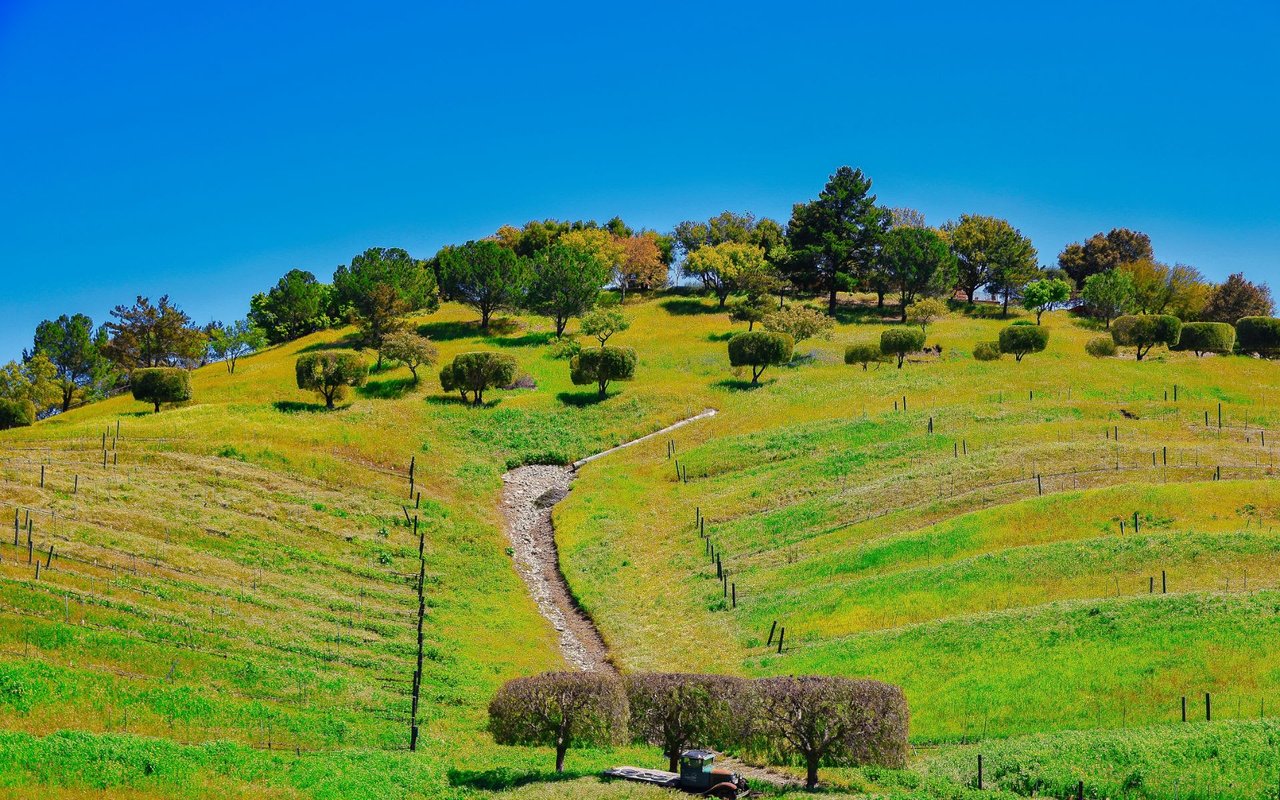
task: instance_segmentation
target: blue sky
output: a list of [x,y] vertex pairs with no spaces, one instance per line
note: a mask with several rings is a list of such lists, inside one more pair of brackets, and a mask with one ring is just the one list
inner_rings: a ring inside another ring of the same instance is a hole
[[1280,47],[1280,13],[1273,4],[959,4],[955,3],[711,4],[385,3],[106,3],[0,0],[0,268],[5,276],[0,359],[17,356],[40,319],[80,310],[100,322],[114,304],[167,292],[199,322],[244,316],[249,296],[297,265],[323,278],[367,245],[403,246],[418,256],[532,217],[609,218],[660,229],[731,208],[787,219],[791,203],[812,197],[837,165],[859,165],[873,178],[882,203],[918,207],[934,224],[967,212],[1004,216],[1031,236],[1047,264],[1066,243],[1119,224],[1151,233],[1159,259],[1193,264],[1215,279],[1237,270],[1280,287]]

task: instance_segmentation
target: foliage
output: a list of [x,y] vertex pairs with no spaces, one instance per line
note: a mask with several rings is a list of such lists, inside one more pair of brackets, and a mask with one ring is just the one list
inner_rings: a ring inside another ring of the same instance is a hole
[[599,262],[604,265],[612,277],[617,278],[624,262],[627,258],[627,245],[626,241],[608,230],[590,227],[570,231],[561,236],[559,241],[563,244],[594,255]]
[[951,293],[957,278],[957,260],[944,239],[935,231],[922,227],[900,226],[886,232],[879,256],[880,265],[889,286],[898,292],[903,321],[908,321],[907,309],[918,296],[939,297]]
[[363,386],[368,374],[368,365],[358,354],[336,351],[321,351],[299,355],[295,364],[296,385],[300,389],[314,391],[323,398],[328,409],[333,409],[336,401],[343,398],[350,387]]
[[1242,273],[1236,273],[1229,276],[1227,280],[1212,289],[1202,314],[1204,320],[1234,324],[1242,317],[1268,317],[1275,311],[1269,288],[1266,284],[1256,284],[1246,279]]
[[1130,311],[1133,307],[1134,289],[1132,281],[1126,273],[1114,270],[1091,274],[1085,279],[1081,295],[1086,304],[1091,315],[1103,321],[1108,329],[1113,319]]
[[976,361],[992,361],[999,360],[1003,354],[999,341],[983,341],[977,343],[973,349],[973,355]]
[[728,342],[728,348],[731,365],[735,367],[749,366],[752,370],[752,384],[758,384],[760,376],[768,366],[787,364],[791,359],[794,347],[794,339],[790,334],[770,331],[736,333]]
[[222,322],[215,322],[210,326],[208,336],[208,347],[212,357],[225,363],[230,374],[234,374],[238,359],[243,356],[261,349],[266,345],[267,339],[265,332],[243,318],[225,326]]
[[994,292],[1003,296],[1005,314],[1012,295],[1036,273],[1036,252],[1029,239],[1005,220],[993,217],[977,215],[962,215],[958,222],[948,222],[943,231],[957,260],[957,281],[960,288],[965,291],[970,305],[975,301],[977,289],[988,285]]
[[329,314],[329,304],[333,298],[331,286],[318,282],[313,273],[299,269],[291,269],[268,292],[255,294],[251,299],[248,319],[251,324],[265,331],[268,343],[275,344],[291,341],[329,326],[333,321]]
[[34,423],[36,414],[35,406],[29,400],[0,397],[0,430],[7,430],[12,428],[29,426]]
[[403,331],[390,335],[384,345],[383,351],[386,357],[404,364],[410,371],[415,385],[420,381],[417,369],[421,366],[434,364],[438,356],[438,350],[429,338],[411,332]]
[[571,359],[583,350],[581,344],[577,339],[563,336],[551,340],[548,353],[552,359]]
[[1051,278],[1031,281],[1024,286],[1022,292],[1022,304],[1024,308],[1036,314],[1036,324],[1040,325],[1043,312],[1062,306],[1070,299],[1071,287],[1065,280]]
[[338,302],[351,309],[359,325],[362,344],[377,351],[379,368],[382,364],[384,343],[388,337],[404,328],[403,315],[422,310],[433,310],[438,307],[436,277],[423,260],[413,258],[402,248],[368,248],[367,250],[351,259],[351,264],[341,266],[334,272],[333,285]]
[[12,361],[0,368],[0,399],[15,401],[24,406],[29,403],[34,409],[33,415],[38,418],[48,410],[58,405],[62,398],[62,388],[57,378],[57,368],[44,353],[39,353],[19,363]]
[[872,182],[860,171],[843,165],[830,178],[817,199],[794,205],[788,229],[791,256],[785,267],[786,276],[798,286],[812,287],[825,291],[828,296],[828,313],[835,314],[837,291],[843,285],[864,284],[875,264],[877,247],[890,222],[890,213],[876,205],[876,196],[870,193]]
[[162,403],[179,403],[188,401],[193,397],[189,371],[181,368],[158,367],[133,370],[130,379],[132,394],[136,400],[153,404],[155,413],[160,412]]
[[581,319],[580,335],[595,337],[599,342],[603,348],[610,337],[628,329],[630,324],[621,311],[615,308],[606,307],[595,309]]
[[633,236],[622,238],[622,254],[613,271],[614,284],[618,287],[624,298],[627,291],[648,291],[666,286],[668,279],[668,266],[663,258],[657,233],[650,231],[645,231]]
[[530,677],[516,678],[504,684],[494,696],[489,706],[489,729],[498,744],[554,747],[556,772],[563,772],[565,752],[573,746],[618,744],[626,740],[628,719],[627,696],[620,678],[611,675],[589,672],[552,672]]
[[813,790],[817,785],[819,767],[823,765],[873,765],[904,768],[909,748],[907,739],[909,716],[905,696],[900,688],[876,681],[822,676],[761,678],[751,682],[754,729],[757,746],[775,757],[796,757],[806,766],[806,787]]
[[557,337],[562,336],[569,319],[582,316],[594,306],[601,290],[609,278],[609,270],[593,251],[581,249],[564,243],[556,243],[536,252],[530,263],[532,276],[527,300],[529,308],[553,320]]
[[605,398],[608,384],[612,381],[624,381],[633,380],[637,359],[634,349],[627,347],[603,347],[585,349],[572,359],[570,363],[571,380],[576,385],[597,384],[600,398]]
[[754,324],[761,322],[771,313],[774,307],[773,303],[766,297],[750,295],[731,305],[730,310],[730,318],[735,321],[747,322],[749,331],[754,329]]
[[130,370],[140,367],[187,366],[199,363],[205,351],[207,337],[192,325],[190,317],[170,301],[166,294],[154,306],[147,297],[138,296],[133,306],[118,305],[110,312],[112,319],[105,326],[109,339],[102,348],[103,354],[123,370]]
[[703,247],[711,247],[726,243],[750,244],[767,253],[784,242],[784,232],[781,225],[769,218],[758,219],[750,213],[739,214],[727,210],[705,222],[683,221],[676,225],[672,235],[677,250],[686,257]]
[[31,355],[44,354],[56,368],[57,381],[61,396],[61,410],[65,412],[70,408],[77,395],[92,396],[108,378],[109,366],[100,350],[101,340],[94,334],[92,319],[83,314],[62,315],[56,320],[44,320],[36,327]]
[[1280,354],[1280,319],[1261,316],[1249,316],[1238,319],[1235,330],[1240,350],[1247,353],[1253,353],[1270,358]]
[[1202,312],[1208,300],[1210,290],[1201,273],[1193,267],[1180,264],[1171,266],[1157,262],[1149,258],[1122,264],[1117,269],[1128,276],[1134,288],[1134,309],[1140,313],[1153,314],[1171,313],[1184,320],[1192,318]]
[[1098,336],[1088,340],[1085,345],[1085,349],[1088,354],[1097,358],[1112,357],[1116,355],[1118,351],[1117,346],[1114,340],[1111,336]]
[[1135,346],[1137,360],[1141,360],[1155,345],[1164,345],[1171,348],[1178,344],[1181,326],[1181,321],[1170,315],[1129,315],[1116,318],[1111,329],[1113,339],[1118,346]]
[[440,373],[441,388],[448,392],[457,390],[464,400],[471,399],[474,405],[483,404],[483,394],[486,390],[510,385],[515,378],[517,364],[514,357],[491,352],[471,352],[458,354]]
[[878,344],[870,343],[858,343],[850,346],[846,349],[844,359],[846,364],[861,364],[865,372],[870,363],[878,363],[883,362],[885,358]]
[[799,342],[813,337],[827,338],[834,326],[834,319],[806,306],[795,304],[773,312],[765,317],[762,323],[764,330],[791,335],[793,342]]
[[1236,338],[1236,330],[1229,324],[1217,322],[1189,322],[1182,325],[1178,342],[1175,349],[1194,352],[1198,357],[1206,353],[1231,353],[1234,347]]
[[[441,256],[442,288],[450,298],[476,309],[481,314],[480,327],[487,333],[493,313],[498,311],[515,309],[525,303],[532,277],[528,262],[511,250],[491,240],[468,241],[460,246],[444,251]],[[567,235],[560,240],[573,248]]]
[[686,257],[683,268],[686,275],[699,277],[707,288],[715,294],[722,309],[730,294],[750,286],[760,287],[753,294],[762,294],[768,290],[767,281],[773,270],[767,262],[763,250],[753,245],[734,242],[727,242],[699,248]]
[[684,750],[694,747],[723,749],[738,743],[743,732],[742,721],[750,715],[744,705],[747,686],[741,679],[716,675],[655,673],[639,672],[624,677],[630,711],[630,733],[636,742],[658,746],[667,757],[669,771],[677,771],[679,757]]
[[1150,237],[1143,233],[1123,228],[1115,228],[1106,234],[1097,233],[1082,243],[1074,243],[1067,245],[1058,257],[1058,264],[1072,279],[1078,287],[1083,288],[1086,280],[1093,275],[1112,271],[1121,265],[1151,259],[1153,255]]
[[925,332],[912,329],[898,328],[891,328],[881,332],[880,349],[885,356],[895,356],[897,360],[897,367],[901,369],[907,355],[918,352],[923,349],[925,342]]
[[948,306],[943,302],[935,298],[926,298],[916,301],[907,306],[904,313],[904,321],[912,325],[919,325],[922,332],[926,332],[929,324],[946,316],[948,312]]
[[999,334],[999,347],[1001,352],[1014,355],[1016,361],[1020,362],[1025,355],[1042,351],[1046,348],[1049,337],[1049,330],[1039,326],[1029,326],[1011,325],[1002,329]]

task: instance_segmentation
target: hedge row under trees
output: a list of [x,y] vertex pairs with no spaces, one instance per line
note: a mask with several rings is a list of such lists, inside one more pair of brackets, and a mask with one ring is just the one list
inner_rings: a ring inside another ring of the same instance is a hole
[[872,680],[814,676],[749,679],[708,675],[641,673],[621,677],[591,672],[555,672],[509,681],[500,688],[489,705],[489,729],[498,744],[554,747],[557,772],[562,771],[567,750],[576,746],[608,746],[631,742],[660,746],[674,772],[681,752],[692,747],[734,748],[778,763],[800,763],[806,767],[806,786],[816,788],[820,766],[870,765],[903,768],[908,752],[909,711],[901,688]]

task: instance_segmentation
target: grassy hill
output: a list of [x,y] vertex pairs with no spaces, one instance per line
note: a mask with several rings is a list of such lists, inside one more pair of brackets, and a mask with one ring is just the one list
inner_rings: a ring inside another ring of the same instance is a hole
[[[1050,349],[1019,362],[975,363],[968,352],[1006,323],[960,312],[929,328],[943,354],[899,369],[844,366],[844,345],[877,338],[886,322],[868,307],[850,308],[830,340],[802,342],[795,366],[770,370],[755,390],[729,373],[724,341],[734,327],[713,302],[674,293],[626,305],[633,328],[612,340],[639,350],[637,379],[603,402],[569,381],[567,362],[550,357],[546,320],[514,318],[484,338],[457,305],[416,321],[447,357],[483,346],[513,354],[537,388],[496,393],[490,406],[473,409],[442,393],[432,375],[415,388],[402,368],[375,375],[344,409],[329,414],[293,385],[297,353],[347,342],[333,330],[243,359],[233,376],[218,364],[195,372],[193,403],[155,415],[124,396],[0,435],[0,522],[19,514],[19,545],[0,537],[0,786],[16,797],[326,797],[557,796],[659,796],[637,788],[550,781],[546,751],[494,747],[483,730],[486,700],[503,679],[562,666],[554,635],[511,567],[497,503],[503,471],[523,463],[573,461],[712,407],[721,413],[670,435],[689,481],[678,482],[665,437],[588,464],[555,515],[564,571],[622,666],[759,674],[818,672],[879,677],[906,687],[919,755],[907,774],[838,773],[847,790],[960,796],[975,747],[989,754],[1005,790],[1132,786],[1135,769],[1151,797],[1173,792],[1180,774],[1232,783],[1232,791],[1251,798],[1275,781],[1273,712],[1280,709],[1276,518],[1280,495],[1271,478],[1275,366],[1251,359],[1164,354],[1145,362],[1084,356],[1090,331],[1065,314],[1049,314]],[[417,512],[429,535],[424,750],[406,753],[418,546],[407,518]],[[660,765],[656,752],[586,752],[569,756],[577,775],[620,761]],[[739,595],[731,608],[693,523],[699,508]],[[1172,727],[1183,694],[1200,714],[1204,692],[1214,694],[1216,723]],[[1168,765],[1212,745],[1214,766],[1178,771]],[[785,652],[765,644],[773,621],[787,628]],[[420,509],[408,497],[409,459],[416,459]],[[32,563],[24,528],[32,515]]]

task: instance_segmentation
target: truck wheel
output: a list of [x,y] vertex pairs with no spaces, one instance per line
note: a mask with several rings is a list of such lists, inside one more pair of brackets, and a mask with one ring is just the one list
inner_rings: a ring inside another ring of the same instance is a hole
[[713,787],[704,795],[722,800],[736,800],[739,791],[737,786],[732,783],[724,782]]

